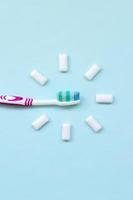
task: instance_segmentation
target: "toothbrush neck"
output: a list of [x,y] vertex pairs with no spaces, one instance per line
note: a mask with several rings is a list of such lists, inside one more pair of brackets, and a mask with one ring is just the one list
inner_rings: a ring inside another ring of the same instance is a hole
[[56,105],[57,104],[57,100],[55,99],[53,100],[33,100],[32,105],[41,105],[39,106],[43,105],[41,106],[46,105]]

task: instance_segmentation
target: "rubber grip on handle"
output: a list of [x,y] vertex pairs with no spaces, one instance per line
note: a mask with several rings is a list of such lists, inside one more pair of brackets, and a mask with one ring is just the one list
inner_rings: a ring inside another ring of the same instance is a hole
[[19,106],[32,106],[33,99],[31,98],[25,98],[17,96],[9,96],[5,95],[4,97],[4,95],[0,95],[0,104],[14,105]]

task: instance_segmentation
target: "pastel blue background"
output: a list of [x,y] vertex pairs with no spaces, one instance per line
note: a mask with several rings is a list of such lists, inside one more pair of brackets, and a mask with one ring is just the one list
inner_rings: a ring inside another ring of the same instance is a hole
[[[40,98],[53,98],[58,90],[70,89],[80,90],[82,98],[82,104],[77,107],[69,109],[53,108],[33,108],[29,109],[0,106],[1,119],[0,132],[0,200],[42,200],[46,199],[51,200],[74,200],[89,200],[133,200],[133,127],[132,123],[133,103],[132,85],[133,81],[133,26],[132,24],[133,14],[132,10],[133,6],[133,0],[114,0],[110,1],[104,0],[78,0],[80,1],[72,0],[24,0],[20,1],[16,0],[0,0],[0,94],[6,94],[19,95]],[[66,52],[70,57],[70,71],[66,74],[62,74],[58,72],[58,61],[57,57],[59,52]],[[104,126],[104,130],[99,134],[94,134],[84,122],[85,118],[91,114],[95,116],[100,122]],[[102,64],[103,70],[91,83],[84,79],[83,75],[92,63]],[[50,79],[46,86],[42,87],[37,84],[28,77],[33,67],[42,72]],[[112,93],[115,97],[115,103],[112,105],[95,105],[95,93]],[[70,122],[73,127],[72,133],[73,137],[71,143],[63,143],[61,140],[61,126],[62,122]],[[42,129],[36,132],[31,128],[31,124],[37,117],[45,113],[49,116],[50,122]]]

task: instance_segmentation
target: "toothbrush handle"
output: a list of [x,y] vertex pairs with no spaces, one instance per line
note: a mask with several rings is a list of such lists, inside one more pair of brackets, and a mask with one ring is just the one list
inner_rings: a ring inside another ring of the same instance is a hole
[[4,95],[0,95],[0,104],[14,105],[19,106],[27,106],[25,107],[30,106],[32,106],[33,99],[31,98],[25,98],[17,96],[9,96],[5,95],[4,97]]

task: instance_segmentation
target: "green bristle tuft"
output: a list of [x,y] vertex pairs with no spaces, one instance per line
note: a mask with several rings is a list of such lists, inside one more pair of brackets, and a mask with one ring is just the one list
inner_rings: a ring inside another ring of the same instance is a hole
[[70,91],[66,91],[66,102],[70,102],[71,100],[71,92]]
[[57,96],[58,101],[62,102],[63,100],[63,95],[62,91],[60,91]]

